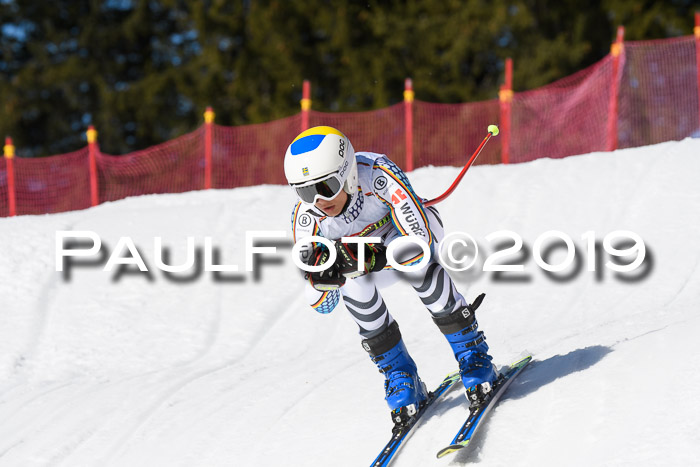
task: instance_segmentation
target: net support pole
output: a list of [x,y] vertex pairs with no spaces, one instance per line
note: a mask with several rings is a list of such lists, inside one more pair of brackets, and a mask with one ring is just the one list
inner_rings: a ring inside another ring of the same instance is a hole
[[208,106],[204,113],[205,126],[204,155],[205,160],[204,169],[204,189],[212,189],[212,157],[213,125],[215,114],[212,107]]
[[97,143],[97,132],[92,124],[90,125],[86,133],[88,145],[89,171],[90,187],[90,192],[91,206],[95,206],[99,204],[98,186],[97,165],[96,161],[97,153],[99,149]]
[[15,190],[14,163],[15,148],[10,137],[6,137],[3,154],[6,162],[7,184],[7,192],[9,216],[16,216],[16,194]]
[[624,58],[624,26],[618,26],[616,41],[611,45],[612,67],[611,82],[608,111],[608,122],[606,151],[613,151],[617,149],[618,141],[619,85],[620,87],[622,67],[621,64]]
[[511,107],[514,94],[512,88],[512,58],[507,58],[505,62],[505,74],[504,83],[500,88],[499,94],[500,112],[501,155],[502,163],[507,164],[511,161],[509,152],[510,146],[511,120]]
[[698,104],[698,125],[700,130],[700,10],[695,13],[695,24],[694,31],[696,50],[696,56],[697,78]]
[[405,126],[405,143],[406,151],[405,168],[408,173],[414,169],[413,148],[413,109],[414,93],[412,85],[412,81],[409,77],[405,79],[404,94],[404,104]]
[[302,88],[302,98],[300,102],[301,108],[301,133],[309,128],[309,112],[311,108],[312,101],[311,100],[310,84],[309,80],[304,80]]

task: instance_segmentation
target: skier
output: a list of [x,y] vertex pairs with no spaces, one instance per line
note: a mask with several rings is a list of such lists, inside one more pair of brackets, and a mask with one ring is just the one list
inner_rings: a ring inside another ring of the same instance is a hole
[[[390,282],[393,276],[399,275],[413,287],[454,352],[465,389],[496,380],[496,374],[483,333],[478,328],[474,313],[483,298],[483,293],[470,306],[458,291],[447,273],[432,254],[426,264],[409,272],[399,272],[387,265],[386,246],[401,236],[416,236],[429,245],[432,253],[437,251],[436,245],[443,235],[441,218],[434,207],[425,207],[402,170],[385,155],[368,152],[355,152],[348,138],[338,130],[327,126],[320,126],[304,131],[295,138],[286,151],[284,165],[286,178],[298,197],[291,219],[294,242],[312,235],[333,240],[338,258],[328,270],[304,274],[307,280],[306,295],[311,306],[320,313],[330,313],[338,304],[342,295],[345,306],[359,327],[363,347],[385,378],[385,396],[395,422],[400,423],[415,413],[427,398],[427,389],[418,374],[416,365],[406,349],[398,325],[389,312],[377,287]],[[300,249],[300,261],[311,266],[324,264],[331,253],[324,244],[307,242]],[[423,258],[423,249],[415,244],[407,242],[393,252],[395,260],[405,266],[417,265]],[[383,243],[364,246],[364,262],[358,265],[358,245],[339,241],[343,236],[381,237]]]

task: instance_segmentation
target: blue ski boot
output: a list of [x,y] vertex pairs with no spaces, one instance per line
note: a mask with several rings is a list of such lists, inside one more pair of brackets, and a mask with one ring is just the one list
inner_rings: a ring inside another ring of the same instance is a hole
[[496,382],[497,374],[491,361],[492,357],[488,353],[488,349],[483,332],[478,331],[478,324],[475,317],[475,312],[483,300],[486,294],[481,294],[473,303],[442,317],[433,317],[434,322],[445,336],[453,350],[455,357],[458,362],[462,381],[470,403],[478,403],[482,401],[484,396],[490,392],[492,383]]
[[392,322],[385,331],[374,337],[362,341],[363,348],[369,353],[371,358],[385,377],[385,398],[392,412],[392,419],[396,425],[406,422],[412,416],[416,414],[427,398],[427,391],[425,385],[418,376],[416,365],[408,353],[402,339],[397,322]]

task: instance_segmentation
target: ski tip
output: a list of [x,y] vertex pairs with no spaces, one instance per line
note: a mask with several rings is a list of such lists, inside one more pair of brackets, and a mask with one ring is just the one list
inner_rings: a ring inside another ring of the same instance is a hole
[[533,358],[532,355],[528,355],[510,364],[509,367],[513,369],[523,367],[527,365],[531,362]]
[[447,455],[464,448],[469,441],[468,441],[464,444],[454,444],[446,447],[440,450],[437,454],[437,458],[441,458]]

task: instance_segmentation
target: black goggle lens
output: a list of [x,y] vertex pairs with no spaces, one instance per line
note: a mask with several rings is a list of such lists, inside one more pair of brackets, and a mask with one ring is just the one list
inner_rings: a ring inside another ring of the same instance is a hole
[[340,191],[341,185],[338,179],[334,177],[330,178],[316,183],[315,184],[301,187],[294,187],[299,197],[306,203],[312,203],[316,195],[319,195],[328,198],[332,198]]

